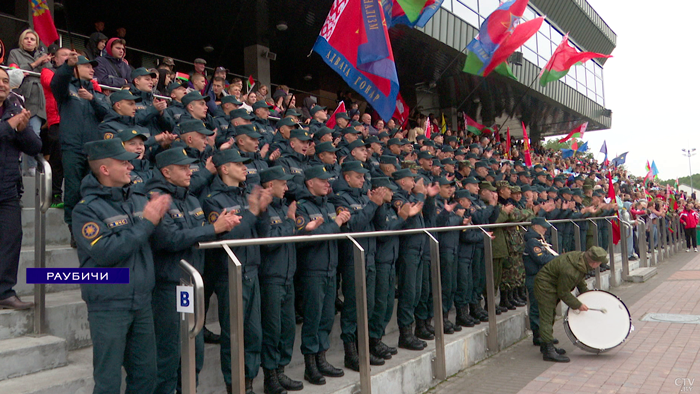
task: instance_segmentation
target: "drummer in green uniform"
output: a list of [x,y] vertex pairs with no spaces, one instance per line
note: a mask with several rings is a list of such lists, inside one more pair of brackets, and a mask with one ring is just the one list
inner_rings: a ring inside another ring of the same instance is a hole
[[587,272],[594,269],[607,262],[607,252],[602,248],[594,246],[584,252],[574,251],[559,256],[544,265],[535,278],[534,291],[539,307],[541,347],[544,361],[567,362],[571,360],[562,354],[561,349],[554,348],[553,337],[553,326],[556,306],[561,300],[572,309],[583,311],[587,311],[588,307],[577,299],[571,292],[575,286],[581,294],[589,290],[584,278]]

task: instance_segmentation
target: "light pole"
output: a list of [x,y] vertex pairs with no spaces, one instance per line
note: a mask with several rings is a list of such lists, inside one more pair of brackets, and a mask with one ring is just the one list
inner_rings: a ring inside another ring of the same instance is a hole
[[683,155],[688,157],[689,165],[690,184],[691,188],[691,197],[694,192],[692,176],[691,163],[691,157],[695,155],[696,153],[696,148],[691,148],[687,149],[682,149],[683,153]]

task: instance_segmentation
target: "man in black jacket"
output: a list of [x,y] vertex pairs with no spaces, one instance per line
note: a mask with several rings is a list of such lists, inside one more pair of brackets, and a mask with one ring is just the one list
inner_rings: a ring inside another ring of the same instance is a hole
[[18,98],[10,90],[9,76],[4,69],[0,69],[0,159],[2,163],[0,167],[0,220],[0,250],[0,293],[0,308],[25,309],[31,307],[32,303],[21,301],[12,288],[16,284],[22,237],[20,198],[19,193],[21,178],[18,162],[21,152],[34,156],[41,151],[41,141],[29,124],[30,112],[23,108]]

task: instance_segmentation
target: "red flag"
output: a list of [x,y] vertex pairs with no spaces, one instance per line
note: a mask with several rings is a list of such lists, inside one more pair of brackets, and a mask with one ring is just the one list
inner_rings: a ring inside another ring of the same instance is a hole
[[396,108],[393,117],[396,118],[398,126],[405,127],[409,119],[410,109],[402,97],[400,93],[397,95]]
[[486,76],[498,66],[507,60],[509,56],[515,52],[520,47],[528,41],[539,29],[544,21],[545,17],[539,17],[532,20],[522,23],[515,27],[511,35],[506,38],[498,47],[493,54],[489,64],[484,70],[483,75]]
[[511,139],[509,127],[507,127],[507,131],[506,148],[506,158],[510,159],[511,153]]
[[532,165],[532,161],[530,151],[530,146],[529,139],[524,122],[522,122],[523,134],[523,141],[524,145],[523,150],[524,161],[527,167],[531,167]]
[[326,122],[326,126],[330,128],[334,128],[336,124],[336,120],[335,115],[338,113],[346,112],[346,109],[344,101],[341,101],[337,108],[336,109]]
[[51,45],[55,41],[59,39],[59,36],[56,29],[49,9],[46,0],[29,0],[32,8],[34,29],[37,33],[41,41],[47,46]]
[[429,117],[426,117],[426,120],[424,126],[425,130],[425,134],[426,138],[430,139],[431,137],[431,123]]
[[574,140],[571,145],[571,149],[575,151],[577,151],[579,147],[577,141],[578,140]]
[[[613,242],[616,246],[619,242],[621,237],[619,222],[619,213],[616,209],[615,217],[616,215],[618,218],[611,221],[613,229]],[[612,176],[609,170],[607,174],[609,190],[608,191],[608,197],[610,198],[611,202],[616,204],[616,197],[613,184]]]

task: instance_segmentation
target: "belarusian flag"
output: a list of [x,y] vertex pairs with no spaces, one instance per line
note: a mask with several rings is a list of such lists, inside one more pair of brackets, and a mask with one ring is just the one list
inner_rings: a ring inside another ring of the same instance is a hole
[[548,83],[562,78],[568,73],[571,67],[577,64],[581,64],[593,58],[609,58],[613,56],[592,52],[579,52],[568,44],[568,32],[563,38],[561,44],[557,47],[552,56],[540,73],[540,85],[544,87]]
[[483,125],[470,118],[466,113],[463,113],[466,130],[466,131],[474,134],[478,136],[482,134],[483,130],[487,127]]
[[426,117],[425,123],[424,125],[425,133],[425,137],[429,139],[431,138],[431,122],[429,117]]
[[189,76],[187,73],[177,72],[176,75],[176,79],[179,79],[184,81],[187,82],[189,81]]
[[250,92],[255,85],[256,83],[251,74],[246,82],[247,88],[247,92]]
[[674,187],[677,192],[679,189],[679,183],[678,178],[676,178]]
[[582,139],[587,127],[588,123],[589,122],[586,122],[572,130],[567,136],[559,140],[559,144],[567,141],[572,138],[575,138]]

